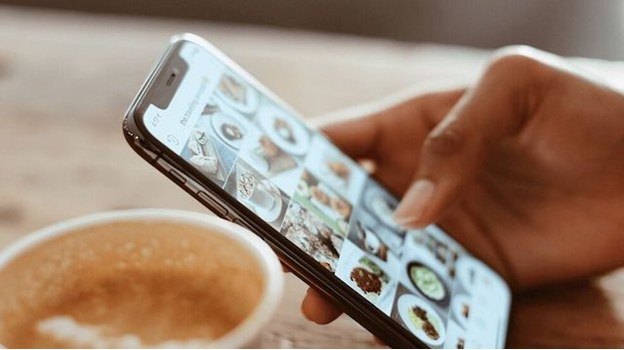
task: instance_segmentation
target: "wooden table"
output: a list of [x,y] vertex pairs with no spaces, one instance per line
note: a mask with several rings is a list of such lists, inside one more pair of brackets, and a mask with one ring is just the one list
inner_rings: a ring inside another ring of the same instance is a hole
[[[407,44],[346,37],[202,23],[56,13],[0,7],[0,248],[37,228],[62,220],[94,212],[134,207],[167,207],[206,212],[204,208],[144,162],[126,145],[121,132],[121,117],[151,67],[164,49],[169,35],[189,30],[208,38],[306,115],[312,116],[353,105],[368,102],[401,90],[423,91],[468,84],[477,77],[487,57],[487,52],[462,48]],[[589,282],[533,292],[515,298],[508,345],[514,347],[624,347],[624,270]],[[330,326],[318,326],[306,321],[299,312],[299,303],[306,286],[290,275],[282,308],[264,336],[261,345],[268,347],[375,347],[370,334],[345,315]],[[624,64],[579,60],[581,64],[615,82],[624,82]]]

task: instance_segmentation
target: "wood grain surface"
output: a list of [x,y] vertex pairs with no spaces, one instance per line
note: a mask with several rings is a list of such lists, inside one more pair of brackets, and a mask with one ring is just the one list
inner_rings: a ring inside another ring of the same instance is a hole
[[[123,208],[160,207],[206,212],[204,208],[133,153],[122,137],[121,122],[124,112],[172,34],[189,31],[206,37],[304,114],[310,117],[358,104],[369,102],[399,91],[426,91],[468,84],[477,77],[487,58],[487,52],[463,48],[409,44],[298,32],[281,32],[264,28],[218,25],[200,22],[171,21],[22,10],[0,5],[0,248],[36,229],[55,222],[90,213]],[[510,347],[624,347],[624,271],[617,271],[595,280],[538,291],[515,298],[508,342]],[[299,302],[307,287],[294,277],[288,276],[285,300],[276,318],[262,337],[262,346],[282,348],[377,347],[369,333],[345,315],[327,327],[306,322],[299,310]],[[624,64],[578,59],[578,63],[620,86],[624,83]]]

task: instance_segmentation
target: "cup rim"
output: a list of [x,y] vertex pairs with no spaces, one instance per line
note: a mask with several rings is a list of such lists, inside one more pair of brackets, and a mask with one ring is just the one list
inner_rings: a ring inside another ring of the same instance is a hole
[[208,227],[230,237],[252,254],[260,264],[265,276],[265,282],[262,299],[250,314],[239,324],[223,336],[207,344],[212,348],[233,348],[240,347],[250,342],[259,332],[276,312],[282,297],[284,284],[283,270],[277,257],[271,248],[260,238],[248,230],[240,226],[224,220],[216,216],[202,213],[171,209],[144,208],[101,212],[59,222],[35,231],[14,242],[0,251],[0,270],[4,269],[9,263],[22,254],[54,238],[68,234],[82,228],[97,225],[114,222],[153,220],[170,221]]

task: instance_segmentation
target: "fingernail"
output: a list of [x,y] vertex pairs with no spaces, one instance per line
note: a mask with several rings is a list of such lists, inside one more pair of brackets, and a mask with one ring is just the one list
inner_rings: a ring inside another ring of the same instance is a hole
[[400,225],[407,228],[411,226],[417,225],[418,221],[423,217],[425,210],[434,194],[435,189],[435,185],[432,181],[425,179],[421,179],[411,186],[397,209],[396,209],[394,217],[396,222]]

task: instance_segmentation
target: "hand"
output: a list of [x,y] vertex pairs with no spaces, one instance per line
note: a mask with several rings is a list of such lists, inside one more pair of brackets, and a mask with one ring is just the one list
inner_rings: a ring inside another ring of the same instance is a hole
[[[506,49],[497,53],[477,85],[466,90],[436,93],[413,98],[386,110],[362,118],[346,120],[326,127],[325,131],[335,144],[355,159],[373,161],[376,165],[375,177],[403,199],[394,216],[405,227],[416,228],[436,222],[470,251],[500,273],[516,291],[564,281],[580,279],[624,265],[624,117],[624,96],[583,73],[561,58],[526,47]],[[310,292],[301,306],[306,316],[317,323],[328,323],[340,314],[339,309],[314,292]]]

